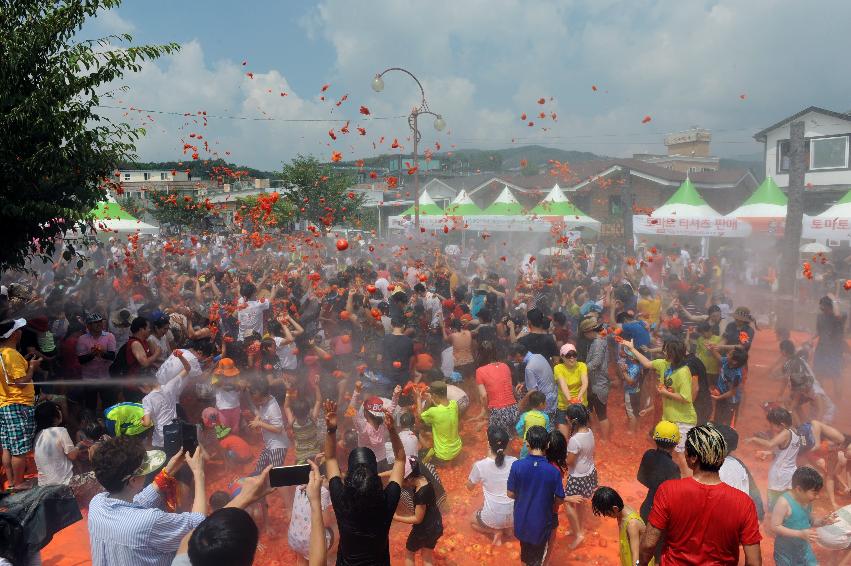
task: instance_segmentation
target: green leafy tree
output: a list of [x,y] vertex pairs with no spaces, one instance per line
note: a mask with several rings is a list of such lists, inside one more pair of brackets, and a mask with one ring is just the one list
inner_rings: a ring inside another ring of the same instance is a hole
[[174,227],[201,230],[208,227],[208,220],[213,214],[213,207],[207,208],[204,202],[199,202],[188,196],[182,196],[175,193],[154,192],[149,194],[150,206],[145,210],[160,224]]
[[[257,229],[268,227],[283,228],[294,220],[293,205],[283,198],[279,198],[272,203],[271,192],[260,196],[250,196],[237,199],[236,201],[240,215]],[[268,213],[265,207],[268,207]]]
[[115,164],[134,157],[135,142],[145,131],[123,123],[114,123],[98,113],[104,87],[122,78],[125,72],[140,70],[142,62],[177,51],[178,45],[111,47],[117,43],[129,44],[133,38],[127,34],[86,41],[74,39],[86,20],[95,17],[98,11],[116,8],[121,0],[3,0],[0,6],[0,153],[0,223],[3,227],[4,244],[0,250],[0,271],[25,267],[28,258],[39,254],[45,261],[54,252],[57,239],[68,229],[89,230],[91,210],[104,198],[104,189],[118,184],[114,172]]
[[147,212],[147,210],[142,200],[126,195],[124,195],[117,198],[116,200],[122,209],[128,213],[139,219]]
[[307,221],[321,228],[328,228],[339,225],[350,226],[357,226],[357,216],[363,206],[364,196],[350,191],[350,187],[353,183],[353,178],[349,175],[334,171],[326,164],[320,163],[315,157],[299,155],[291,163],[284,166],[281,177],[286,188],[283,197],[292,207],[294,219]]

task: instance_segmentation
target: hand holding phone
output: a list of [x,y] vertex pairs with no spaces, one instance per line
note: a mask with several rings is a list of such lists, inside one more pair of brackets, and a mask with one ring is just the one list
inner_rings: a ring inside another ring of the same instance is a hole
[[271,487],[277,487],[299,485],[304,485],[309,483],[311,467],[308,463],[303,465],[298,465],[274,467],[269,471],[269,483]]

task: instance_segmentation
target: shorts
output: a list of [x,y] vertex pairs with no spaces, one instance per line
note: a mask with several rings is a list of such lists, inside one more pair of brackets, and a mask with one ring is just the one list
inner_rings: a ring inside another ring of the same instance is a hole
[[279,467],[284,465],[287,452],[287,448],[273,448],[275,449],[264,448],[260,454],[253,475],[259,475],[267,466]]
[[590,498],[598,486],[598,480],[597,471],[595,468],[591,473],[585,476],[569,476],[565,488],[565,493],[567,496],[580,495],[584,498]]
[[518,418],[517,405],[509,405],[509,406],[497,408],[491,408],[489,418],[489,426],[499,426],[508,432],[510,437],[515,434],[515,428]]
[[12,404],[0,408],[0,445],[14,456],[21,456],[32,451],[35,430],[34,411],[34,406],[18,404]]
[[634,419],[638,418],[641,409],[640,404],[640,391],[633,393],[625,392],[624,391],[625,409],[629,419]]
[[685,452],[685,443],[688,431],[690,431],[696,425],[692,424],[680,423],[676,423],[678,427],[680,434],[680,440],[676,447],[675,446],[675,451],[681,453]]
[[[310,545],[309,537],[306,539],[299,539],[295,537],[288,537],[288,543],[291,549],[306,560],[309,559]],[[326,549],[330,549],[334,543],[334,531],[329,527],[325,527]]]
[[812,425],[811,422],[805,422],[798,426],[797,429],[798,434],[802,437],[802,443],[799,452],[802,454],[815,448],[815,441],[812,429]]
[[607,402],[603,400],[599,399],[597,395],[590,391],[589,391],[587,396],[588,398],[588,405],[589,413],[592,413],[596,414],[598,420],[602,421],[607,420]]
[[492,514],[488,514],[486,521],[482,517],[484,509],[477,511],[475,516],[478,524],[483,527],[489,529],[505,529],[513,527],[513,513],[509,513],[504,515]]
[[433,550],[443,534],[443,528],[441,527],[433,532],[419,532],[414,529],[412,529],[407,539],[406,546],[406,550],[415,553],[422,549],[428,549]]
[[521,552],[520,557],[522,563],[529,566],[539,566],[543,564],[547,556],[549,535],[548,533],[544,543],[538,544],[534,544],[522,541],[520,541]]

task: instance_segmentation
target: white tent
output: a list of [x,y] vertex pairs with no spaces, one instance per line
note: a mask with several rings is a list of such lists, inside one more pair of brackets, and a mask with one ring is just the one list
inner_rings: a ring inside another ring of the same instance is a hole
[[803,221],[802,237],[826,240],[851,240],[851,190],[842,199],[822,213],[814,216],[804,216]]

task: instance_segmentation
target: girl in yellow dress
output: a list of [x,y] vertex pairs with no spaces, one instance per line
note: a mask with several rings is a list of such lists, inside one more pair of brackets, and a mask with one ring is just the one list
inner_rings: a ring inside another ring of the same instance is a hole
[[[619,527],[619,553],[621,566],[634,566],[637,562],[639,551],[639,543],[645,529],[645,525],[638,512],[629,506],[625,505],[620,495],[612,488],[605,486],[600,486],[594,493],[592,499],[592,510],[595,515],[613,518],[617,519]],[[652,560],[648,566],[653,566],[656,562]]]

